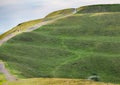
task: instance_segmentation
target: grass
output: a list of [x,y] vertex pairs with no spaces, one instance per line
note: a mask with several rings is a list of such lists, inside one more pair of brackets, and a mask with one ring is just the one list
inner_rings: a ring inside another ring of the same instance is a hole
[[70,14],[73,14],[74,8],[68,8],[70,9],[65,9],[56,11],[49,14],[44,18],[44,20],[48,20],[52,19],[63,16]]
[[0,85],[1,85],[6,82],[5,76],[1,73],[0,74]]
[[78,13],[92,13],[105,12],[120,12],[120,4],[104,4],[106,5],[100,4],[102,5],[96,5],[84,6],[77,9],[78,11]]
[[17,26],[6,32],[1,35],[0,36],[0,40],[4,38],[10,34],[14,33],[15,34],[20,33],[25,31],[30,27],[35,25],[41,22],[43,20],[41,19],[36,19],[38,20],[34,20],[22,23],[18,24]]
[[[14,82],[10,82],[5,85],[106,85],[106,83],[100,83],[91,81],[76,79],[65,79],[51,78],[37,78],[39,79],[36,78],[32,79],[34,78],[30,79],[25,79]],[[107,85],[114,85],[116,84],[112,84],[108,83]]]
[[23,78],[40,78],[38,77],[47,78],[61,78],[82,79],[86,79],[94,73],[98,74],[99,77],[100,75],[100,81],[105,82],[120,83],[120,72],[119,74],[120,68],[120,52],[119,54],[120,48],[120,12],[105,12],[103,13],[88,13],[78,14],[78,13],[65,18],[60,19],[53,23],[45,25],[34,31],[27,33],[23,33],[14,37],[0,47],[0,59],[7,63],[7,66],[13,74],[17,75]]

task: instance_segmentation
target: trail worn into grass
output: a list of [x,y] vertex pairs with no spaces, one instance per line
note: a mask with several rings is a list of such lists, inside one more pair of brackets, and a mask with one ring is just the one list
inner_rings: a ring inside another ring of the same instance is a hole
[[58,18],[53,19],[44,21],[32,27],[28,28],[29,29],[25,32],[30,32],[37,29],[38,28],[44,25],[52,23],[59,19],[60,19],[71,16],[72,15],[76,13],[77,12],[76,9],[76,7],[73,11],[73,13],[71,14],[66,15],[58,17]]
[[2,45],[2,44],[10,39],[16,35],[14,34],[10,34],[1,40],[0,41],[0,45]]
[[10,81],[14,81],[18,79],[16,78],[14,78],[16,77],[12,75],[5,67],[4,63],[2,62],[0,62],[0,72],[4,74],[6,78],[6,80]]
[[[73,13],[59,17],[54,19],[48,20],[43,21],[38,24],[27,29],[25,32],[30,32],[37,29],[42,26],[47,24],[52,23],[59,19],[67,17],[72,15],[76,13],[77,12],[76,9],[76,7],[73,11]],[[16,30],[20,32],[18,33],[12,33],[7,36],[4,38],[0,40],[0,45],[2,45],[2,44],[10,39],[18,34],[23,33],[18,30]]]

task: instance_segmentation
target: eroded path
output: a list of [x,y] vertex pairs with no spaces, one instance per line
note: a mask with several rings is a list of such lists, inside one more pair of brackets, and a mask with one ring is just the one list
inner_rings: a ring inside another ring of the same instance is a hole
[[18,79],[17,78],[11,74],[10,73],[5,67],[4,63],[2,62],[0,62],[0,72],[4,74],[6,78],[6,80],[10,81],[14,81]]
[[[53,19],[41,22],[38,24],[27,29],[25,32],[30,32],[37,29],[42,26],[47,24],[55,22],[55,21],[63,18],[68,17],[76,13],[77,12],[76,7],[73,11],[73,13],[63,16]],[[4,38],[1,40],[0,41],[0,45],[2,45],[2,44],[10,39],[18,34],[23,33],[21,32],[17,33],[12,33],[8,35]],[[19,30],[18,29],[18,31],[19,31]]]
[[[55,21],[63,18],[68,17],[76,13],[77,12],[75,8],[73,11],[73,13],[63,16],[53,19],[41,22],[38,24],[34,26],[28,28],[25,32],[30,32],[37,29],[42,26],[47,24],[55,22]],[[3,62],[0,62],[0,72],[4,74],[6,78],[6,80],[10,81],[14,81],[18,79],[10,73],[5,67],[5,66]],[[18,33],[12,33],[8,35],[4,38],[0,40],[0,45],[2,45],[4,43],[18,34],[23,33],[19,31],[21,30],[17,30],[20,32]]]
[[11,34],[7,35],[4,39],[0,40],[0,45],[2,45],[2,44],[10,39],[16,35],[14,34]]

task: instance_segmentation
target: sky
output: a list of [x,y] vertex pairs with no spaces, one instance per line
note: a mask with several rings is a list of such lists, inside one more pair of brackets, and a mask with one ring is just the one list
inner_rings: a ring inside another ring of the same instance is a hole
[[75,8],[80,7],[85,5],[102,4],[120,4],[120,0],[0,0],[0,34],[5,32],[5,31],[9,30],[18,24],[26,21],[42,18],[44,17],[51,12],[62,9],[69,8]]

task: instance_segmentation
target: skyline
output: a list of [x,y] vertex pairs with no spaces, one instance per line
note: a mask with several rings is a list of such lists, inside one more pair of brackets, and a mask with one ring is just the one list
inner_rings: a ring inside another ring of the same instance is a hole
[[87,5],[102,4],[120,4],[120,1],[118,0],[114,0],[108,1],[110,0],[103,0],[105,1],[101,0],[97,1],[98,0],[84,0],[86,1],[78,0],[77,1],[73,0],[69,1],[70,0],[57,0],[53,1],[47,0],[22,0],[24,1],[16,0],[1,0],[0,7],[0,15],[1,13],[0,20],[0,34],[3,33],[8,30],[12,28],[18,24],[26,21],[42,18],[46,16],[48,14],[54,11],[67,8],[75,8]]

